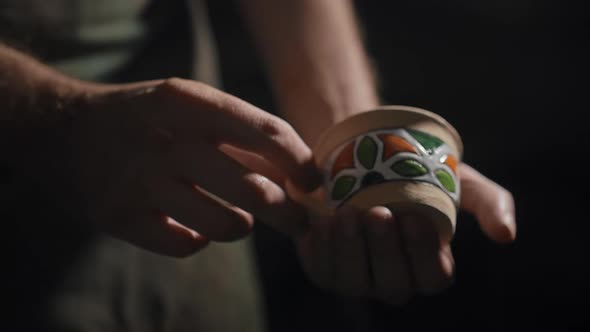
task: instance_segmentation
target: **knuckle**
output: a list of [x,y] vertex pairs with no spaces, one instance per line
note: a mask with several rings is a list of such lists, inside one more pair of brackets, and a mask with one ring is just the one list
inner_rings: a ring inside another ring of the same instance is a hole
[[249,184],[252,190],[251,201],[252,208],[265,210],[277,206],[282,205],[286,200],[286,196],[277,185],[267,178],[259,174],[251,173],[246,176],[246,180]]
[[169,95],[173,92],[178,90],[180,85],[182,84],[181,79],[174,77],[172,78],[168,78],[164,80],[158,84],[153,88],[152,95],[156,97],[157,98],[164,98]]
[[188,80],[176,77],[171,77],[165,79],[155,87],[154,92],[162,98],[166,98],[172,96],[182,96],[193,95],[197,91],[205,85],[197,81]]
[[293,127],[285,121],[277,117],[269,117],[264,119],[260,125],[261,131],[267,136],[280,145],[284,145],[288,143],[294,131]]
[[168,77],[170,78],[166,78],[160,85],[160,87],[164,89],[168,89],[173,88],[171,89],[177,88],[183,85],[184,80],[180,78],[176,77]]

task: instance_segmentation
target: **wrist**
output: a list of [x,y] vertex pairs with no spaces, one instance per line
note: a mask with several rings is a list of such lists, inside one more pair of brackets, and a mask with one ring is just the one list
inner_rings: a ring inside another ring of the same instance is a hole
[[294,84],[282,90],[289,92],[280,98],[280,106],[282,114],[294,127],[308,145],[313,146],[321,134],[330,126],[356,114],[367,111],[379,105],[380,101],[375,88],[372,83],[360,84],[341,80],[329,83],[309,83],[298,86]]
[[[0,95],[3,106],[0,110],[0,118],[2,122],[2,130],[3,134],[11,133],[13,135],[24,136],[39,127],[49,126],[59,114],[65,103],[72,99],[79,84],[73,79],[67,77],[38,62],[26,55],[10,48],[0,45]],[[5,135],[2,141],[6,141]]]
[[43,164],[47,162],[53,162],[58,156],[54,155],[57,143],[62,141],[65,135],[63,130],[75,109],[73,105],[77,103],[91,84],[81,82],[57,72],[28,56],[13,49],[0,45],[0,100],[2,104],[0,111],[0,147],[3,153],[0,163],[13,169],[23,170],[34,164]]

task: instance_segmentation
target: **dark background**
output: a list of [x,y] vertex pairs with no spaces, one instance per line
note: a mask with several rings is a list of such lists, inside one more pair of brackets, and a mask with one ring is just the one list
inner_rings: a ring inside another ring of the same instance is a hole
[[[415,300],[403,308],[393,308],[371,301],[339,298],[315,288],[303,276],[289,241],[259,223],[255,232],[260,270],[264,282],[271,331],[437,331],[590,330],[589,241],[587,158],[589,142],[587,126],[589,37],[588,5],[585,1],[541,0],[397,0],[383,1],[357,0],[356,4],[370,54],[378,71],[382,98],[386,104],[405,104],[429,109],[448,119],[460,132],[465,144],[465,161],[510,190],[516,198],[518,237],[513,245],[497,246],[484,236],[471,216],[461,213],[453,246],[457,267],[455,284],[442,294]],[[27,233],[14,233],[27,213],[51,215],[47,207],[6,213],[3,207],[11,208],[10,201],[23,201],[35,189],[13,180],[2,184],[2,244],[8,248],[3,250],[3,300],[7,306],[1,326],[9,326],[11,319],[21,325],[13,330],[24,330],[23,325],[32,321],[37,293],[50,282],[40,276],[39,271],[60,270],[63,266],[38,258],[43,256],[69,257],[75,246],[55,244],[55,248],[42,245],[55,242],[49,230],[60,233],[50,222],[22,226]],[[209,3],[220,51],[225,90],[268,110],[276,109],[258,58],[232,0],[216,0]],[[18,248],[30,237],[36,251],[21,253]],[[62,241],[77,245],[85,239],[76,238]],[[3,178],[17,179],[0,168]],[[29,267],[31,262],[40,263],[41,267]],[[78,231],[64,236],[74,237]],[[20,193],[9,188],[20,188]]]
[[[588,314],[590,294],[588,265],[589,255],[586,180],[588,89],[588,5],[583,1],[531,0],[428,0],[362,1],[356,3],[369,52],[379,73],[381,94],[385,103],[418,106],[437,112],[450,121],[460,132],[465,144],[465,161],[510,190],[516,196],[518,239],[512,246],[496,246],[484,236],[471,216],[461,213],[453,246],[457,267],[455,283],[450,289],[437,296],[417,299],[404,308],[392,308],[374,302],[338,298],[316,289],[305,281],[289,242],[260,224],[255,232],[261,272],[265,283],[272,329],[279,331],[352,330],[450,330],[505,331],[521,329],[548,330],[584,330],[590,327]],[[226,90],[266,109],[274,109],[274,104],[253,46],[231,0],[209,1],[215,32],[218,36]]]

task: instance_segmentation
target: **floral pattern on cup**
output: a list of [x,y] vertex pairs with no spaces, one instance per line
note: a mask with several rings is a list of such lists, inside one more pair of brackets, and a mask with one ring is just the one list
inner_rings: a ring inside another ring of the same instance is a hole
[[430,183],[438,187],[449,195],[454,202],[458,204],[460,190],[456,173],[457,159],[453,154],[449,146],[438,138],[422,131],[406,128],[378,130],[363,134],[337,148],[327,164],[328,168],[325,173],[325,180],[327,184],[329,200],[333,205],[338,206],[351,197],[362,188],[386,182],[403,180],[408,181],[421,181]]

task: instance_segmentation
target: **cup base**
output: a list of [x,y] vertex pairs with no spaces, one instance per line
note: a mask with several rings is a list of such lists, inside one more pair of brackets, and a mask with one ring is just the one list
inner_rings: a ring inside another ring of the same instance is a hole
[[349,205],[361,209],[366,209],[376,206],[386,206],[395,214],[401,214],[410,213],[418,215],[432,221],[436,225],[441,243],[449,243],[453,236],[455,230],[457,210],[454,203],[450,197],[440,189],[430,183],[405,181],[399,181],[397,182],[391,182],[375,185],[365,188],[345,202],[344,205]]
[[[386,206],[395,214],[414,214],[432,221],[436,227],[441,243],[446,244],[452,240],[456,225],[457,209],[451,198],[439,188],[429,183],[424,182],[398,181],[373,185],[365,188],[342,204],[347,205],[360,209],[368,209],[375,206]],[[325,200],[325,192],[322,186],[314,192],[305,194],[299,191],[287,181],[287,191],[292,198],[307,208],[313,215],[326,217],[334,214],[337,209],[329,208]]]

